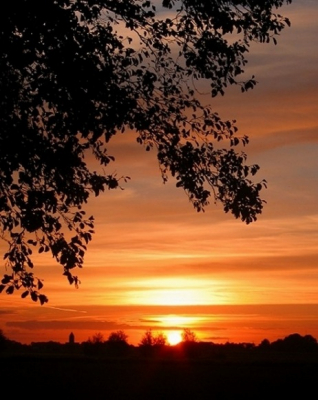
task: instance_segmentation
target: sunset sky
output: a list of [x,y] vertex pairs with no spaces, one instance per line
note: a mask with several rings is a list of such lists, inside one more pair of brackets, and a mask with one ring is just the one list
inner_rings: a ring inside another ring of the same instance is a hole
[[115,162],[109,166],[109,172],[130,176],[131,180],[122,184],[124,190],[109,191],[91,199],[86,209],[88,215],[94,214],[96,221],[96,232],[86,254],[84,267],[78,274],[82,283],[77,291],[62,275],[62,269],[47,255],[36,257],[35,274],[44,280],[44,292],[49,298],[49,303],[43,306],[20,298],[20,294],[9,296],[4,293],[0,295],[0,327],[8,338],[23,342],[55,340],[65,342],[72,330],[77,341],[82,341],[100,331],[106,339],[110,332],[121,329],[126,332],[130,343],[137,345],[145,329],[152,328],[154,332],[192,328],[200,339],[218,342],[247,341],[258,343],[265,338],[273,340],[291,333],[310,334],[318,338],[318,47],[318,0],[293,0],[292,4],[282,8],[278,12],[290,18],[292,26],[283,30],[276,47],[272,44],[252,44],[245,73],[256,76],[258,83],[254,90],[242,94],[238,88],[230,88],[222,98],[213,99],[213,106],[223,119],[236,119],[240,135],[249,135],[250,143],[245,149],[249,164],[260,164],[258,180],[267,179],[268,187],[262,194],[267,203],[257,222],[247,225],[223,212],[221,204],[210,204],[205,213],[197,213],[182,190],[176,188],[173,178],[163,186],[155,152],[146,152],[137,144],[133,133],[118,134],[109,145],[109,153],[115,156]]

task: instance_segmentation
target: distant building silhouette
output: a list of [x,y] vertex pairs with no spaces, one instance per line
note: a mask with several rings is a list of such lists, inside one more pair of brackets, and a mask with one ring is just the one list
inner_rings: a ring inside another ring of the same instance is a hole
[[75,336],[72,331],[69,336],[69,342],[70,344],[74,344],[75,342]]

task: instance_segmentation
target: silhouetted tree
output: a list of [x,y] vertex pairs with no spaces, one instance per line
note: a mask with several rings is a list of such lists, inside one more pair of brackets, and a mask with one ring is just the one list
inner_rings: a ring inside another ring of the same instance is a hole
[[154,338],[154,346],[161,347],[166,345],[167,343],[167,336],[161,332],[159,332]]
[[184,328],[181,335],[182,337],[182,341],[187,343],[191,342],[193,343],[198,341],[197,336],[195,333],[188,328]]
[[113,343],[123,343],[127,344],[128,335],[123,331],[121,330],[115,332],[111,332],[108,338],[108,342]]
[[279,339],[271,344],[274,349],[286,351],[317,351],[318,349],[317,341],[312,335],[307,335],[303,336],[297,333],[289,335],[283,339]]
[[89,337],[87,341],[82,343],[83,352],[89,355],[100,356],[105,348],[105,343],[103,334],[101,332],[97,332],[91,337]]
[[271,344],[269,340],[267,339],[263,339],[261,343],[259,344],[259,348],[266,350],[268,350],[269,349]]
[[104,337],[102,333],[98,332],[96,333],[91,337],[93,338],[90,338],[87,340],[94,344],[99,344],[104,342]]
[[140,342],[139,345],[142,346],[149,346],[147,347],[153,346],[154,340],[153,334],[151,330],[147,330],[142,337]]
[[154,335],[151,329],[145,332],[139,344],[140,346],[149,347],[161,347],[167,344],[167,337],[161,332],[160,332],[156,335]]
[[0,352],[4,350],[8,341],[8,340],[1,329],[0,330]]
[[[47,297],[39,292],[43,285],[42,281],[33,275],[32,251],[49,252],[61,266],[70,284],[80,284],[72,269],[82,266],[85,252],[94,232],[94,217],[86,215],[82,208],[91,194],[98,196],[101,191],[118,188],[123,177],[91,170],[86,161],[87,153],[92,154],[104,169],[114,158],[107,153],[106,144],[117,132],[134,131],[137,142],[148,150],[155,149],[164,183],[170,174],[177,179],[176,186],[183,188],[196,209],[203,210],[211,198],[223,204],[224,210],[248,223],[254,221],[264,208],[260,193],[265,181],[254,183],[252,179],[260,167],[246,164],[246,154],[235,150],[235,146],[248,144],[247,136],[237,137],[235,121],[223,121],[212,108],[201,103],[196,96],[196,81],[203,79],[210,85],[212,98],[223,93],[227,85],[238,85],[243,92],[255,86],[254,76],[243,81],[240,77],[243,73],[250,42],[276,42],[275,36],[290,22],[272,10],[292,0],[247,1],[243,0],[176,1],[162,0],[157,10],[151,1],[127,0],[97,0],[93,2],[85,0],[8,1],[1,11],[0,99],[0,222],[1,236],[9,246],[4,255],[7,271],[0,286],[8,295],[21,288],[23,298],[30,295],[33,301],[47,302]],[[169,14],[161,13],[162,7],[170,10]],[[65,234],[71,230],[70,238]]]
[[114,356],[122,356],[129,353],[128,352],[130,347],[127,341],[128,337],[128,336],[124,331],[120,330],[119,330],[115,332],[111,332],[105,344],[106,344],[108,352],[109,355]]

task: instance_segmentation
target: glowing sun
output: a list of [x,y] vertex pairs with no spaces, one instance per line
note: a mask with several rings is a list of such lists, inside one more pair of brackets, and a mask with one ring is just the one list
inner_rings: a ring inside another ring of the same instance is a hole
[[170,345],[175,345],[181,342],[182,340],[181,332],[177,331],[171,331],[167,334],[167,338]]

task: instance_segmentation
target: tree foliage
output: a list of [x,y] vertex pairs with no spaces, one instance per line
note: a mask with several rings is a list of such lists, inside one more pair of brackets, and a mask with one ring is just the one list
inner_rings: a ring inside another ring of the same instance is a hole
[[238,137],[235,121],[222,120],[210,105],[204,104],[198,99],[195,82],[205,80],[210,87],[211,96],[223,95],[227,85],[238,85],[243,92],[255,86],[255,77],[242,78],[250,42],[276,42],[276,37],[289,21],[274,11],[291,0],[233,0],[229,1],[165,0],[156,2],[135,0],[11,0],[2,10],[0,71],[0,235],[9,247],[4,256],[7,271],[0,286],[0,290],[10,294],[22,287],[22,298],[29,296],[35,301],[47,302],[46,296],[40,293],[43,283],[33,275],[32,251],[50,252],[71,284],[78,285],[79,281],[73,270],[82,266],[85,252],[94,232],[94,218],[86,216],[83,207],[91,194],[98,196],[103,190],[119,188],[124,177],[93,171],[85,160],[90,152],[104,169],[115,159],[107,153],[107,142],[119,132],[133,131],[139,144],[147,150],[155,149],[164,183],[171,174],[176,180],[176,186],[183,188],[196,209],[203,210],[211,199],[222,203],[225,211],[248,223],[254,221],[264,208],[260,193],[265,181],[254,183],[252,179],[260,167],[246,164],[246,154],[236,148],[249,142],[246,136]]
[[128,335],[123,331],[121,330],[119,330],[115,332],[111,332],[109,336],[108,337],[108,342],[115,343],[123,343],[127,344]]
[[139,346],[144,347],[161,347],[167,344],[167,337],[161,332],[155,334],[154,335],[151,329],[145,332],[139,344]]
[[0,343],[4,342],[4,341],[8,340],[1,329],[0,330]]
[[197,336],[195,332],[190,330],[189,328],[184,328],[181,335],[182,337],[182,341],[187,343],[191,342],[197,342],[198,340]]
[[100,344],[104,343],[104,337],[102,333],[100,332],[95,333],[92,337],[91,339],[89,336],[88,342],[89,342],[93,344]]
[[4,334],[2,330],[0,328],[0,355],[1,353],[5,348],[7,343],[8,343],[8,339],[7,338]]

